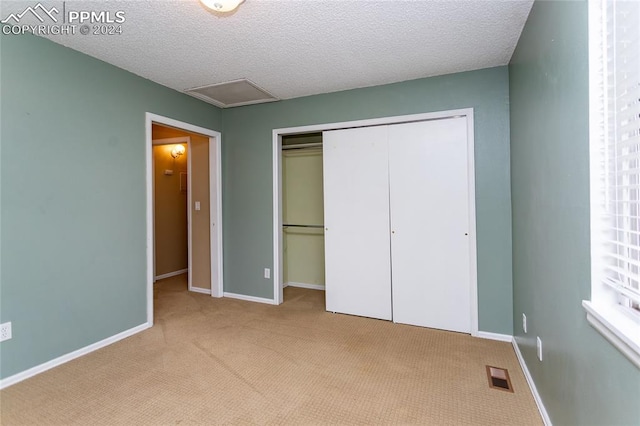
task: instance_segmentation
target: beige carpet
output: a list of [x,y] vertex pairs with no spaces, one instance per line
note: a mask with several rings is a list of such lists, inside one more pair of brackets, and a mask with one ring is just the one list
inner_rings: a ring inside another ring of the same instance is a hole
[[[285,289],[285,303],[278,307],[229,299],[218,299],[186,291],[185,275],[157,282],[155,296],[156,324],[153,328],[1,391],[1,424],[6,425],[31,424],[78,424],[82,425],[307,424],[371,425],[382,424],[483,425],[540,425],[541,420],[511,345],[458,334],[345,315],[326,313],[324,309],[324,292],[292,288]],[[509,369],[515,393],[488,388],[485,364]]]

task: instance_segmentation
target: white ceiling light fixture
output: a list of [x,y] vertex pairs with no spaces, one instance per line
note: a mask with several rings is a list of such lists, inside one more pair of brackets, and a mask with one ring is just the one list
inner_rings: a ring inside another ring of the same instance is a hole
[[208,8],[216,12],[230,12],[236,9],[240,4],[244,2],[244,0],[200,0],[201,3]]

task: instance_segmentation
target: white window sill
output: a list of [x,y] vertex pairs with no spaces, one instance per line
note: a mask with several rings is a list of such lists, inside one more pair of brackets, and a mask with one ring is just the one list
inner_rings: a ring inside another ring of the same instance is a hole
[[640,368],[640,322],[636,321],[615,307],[597,305],[590,301],[583,301],[582,304],[587,313],[587,319],[589,323],[620,351],[638,368]]

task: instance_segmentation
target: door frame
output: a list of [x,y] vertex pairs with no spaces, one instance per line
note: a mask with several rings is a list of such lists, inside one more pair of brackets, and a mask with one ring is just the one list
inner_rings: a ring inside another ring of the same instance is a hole
[[272,134],[273,195],[273,303],[277,305],[283,303],[283,265],[282,240],[282,136],[361,127],[366,127],[444,119],[458,117],[465,117],[467,121],[467,160],[469,192],[469,236],[470,272],[471,336],[478,336],[478,300],[477,277],[477,244],[476,221],[475,177],[474,120],[474,109],[469,107],[461,109],[359,120],[273,129]]
[[[221,150],[222,140],[220,132],[152,113],[145,112],[145,136],[146,216],[147,292],[147,320],[149,325],[153,325],[153,291],[154,269],[154,234],[153,183],[152,124],[155,123],[172,127],[189,132],[198,133],[209,137],[209,170],[210,212],[211,231],[210,236],[211,270],[217,273],[211,273],[211,297],[223,297],[223,244],[222,227],[223,223],[222,216],[222,163]],[[189,213],[193,207],[189,204]]]

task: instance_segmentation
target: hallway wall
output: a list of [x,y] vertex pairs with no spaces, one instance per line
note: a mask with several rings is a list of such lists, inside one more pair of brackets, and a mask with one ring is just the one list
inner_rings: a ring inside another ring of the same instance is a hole
[[[181,144],[185,149],[185,154],[175,159],[171,155],[171,151],[176,144],[168,145],[153,145],[154,174],[154,224],[155,246],[155,276],[161,275],[187,269],[188,265],[187,212],[187,192],[180,189],[181,173],[187,173],[187,157],[192,154],[188,151],[187,144]],[[171,170],[173,174],[165,174],[166,170]],[[158,139],[155,131],[153,139]]]

